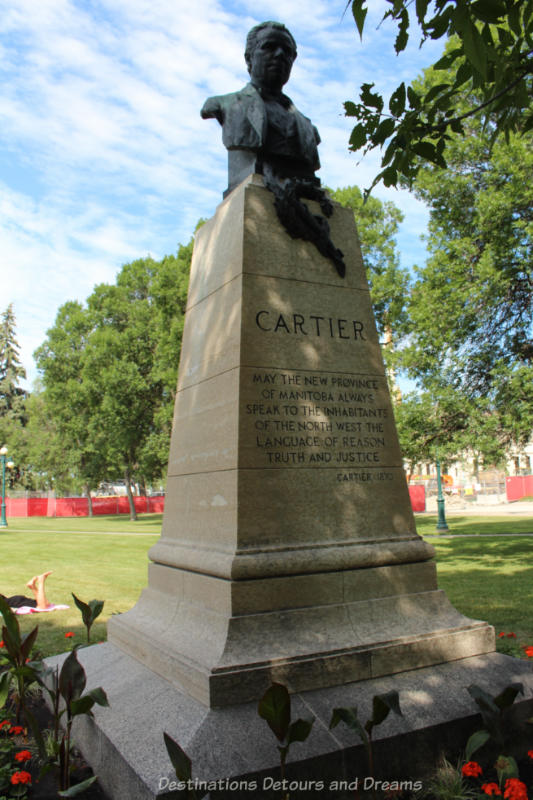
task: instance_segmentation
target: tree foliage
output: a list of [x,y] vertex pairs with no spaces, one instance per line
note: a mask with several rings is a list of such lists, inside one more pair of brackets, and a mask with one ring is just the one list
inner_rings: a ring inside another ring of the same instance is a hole
[[[452,135],[448,145],[448,169],[426,164],[420,168],[413,191],[428,205],[430,212],[428,244],[429,258],[424,266],[417,269],[408,304],[408,320],[401,363],[431,398],[431,419],[453,399],[460,412],[455,426],[443,425],[440,440],[446,439],[449,452],[468,449],[484,457],[486,462],[498,463],[508,445],[526,443],[533,428],[533,192],[530,177],[533,173],[533,133],[510,134],[508,141],[491,142],[491,131],[473,115],[465,121],[465,135]],[[408,420],[420,410],[420,402],[416,408],[399,410],[400,426],[406,425],[404,437],[422,446],[424,440]],[[439,79],[435,70],[428,70],[419,85],[423,93]],[[461,111],[475,106],[476,98],[466,95],[459,100]]]
[[[392,20],[399,28],[394,47],[397,55],[405,49],[413,25],[421,35],[421,47],[427,39],[448,38],[454,43],[432,67],[442,78],[424,89],[402,82],[392,93],[388,101],[369,83],[361,85],[359,102],[346,101],[345,114],[358,120],[350,136],[349,147],[354,151],[384,148],[380,171],[370,188],[382,180],[386,186],[397,185],[401,179],[411,184],[416,175],[421,161],[432,163],[442,168],[447,166],[450,137],[454,134],[464,134],[467,121],[474,116],[479,117],[489,132],[489,142],[514,134],[525,134],[533,129],[532,95],[533,87],[533,0],[415,0],[387,0],[388,7],[381,21]],[[351,9],[361,38],[368,9],[366,0],[352,0]],[[465,93],[476,95],[476,102],[467,110],[460,110],[459,101]]]
[[[41,419],[48,414],[65,452],[65,466],[71,475],[82,481],[88,494],[104,478],[125,478],[132,518],[135,512],[131,496],[131,484],[134,480],[143,484],[160,478],[166,466],[192,248],[192,243],[179,249],[177,256],[167,256],[160,263],[150,258],[140,259],[123,266],[114,285],[102,284],[95,287],[85,306],[75,302],[66,303],[59,309],[55,324],[48,332],[46,340],[35,354],[43,385],[40,410]],[[41,461],[62,483],[66,482],[51,451]]]
[[331,197],[342,205],[353,210],[361,245],[363,261],[369,283],[378,330],[381,335],[405,323],[405,312],[409,281],[408,271],[400,267],[398,250],[395,238],[400,224],[403,220],[403,213],[391,202],[371,197],[365,202],[361,191],[356,185],[330,191]]
[[15,465],[8,475],[8,482],[11,487],[20,482],[24,482],[24,470],[23,466],[26,450],[27,392],[19,383],[27,377],[19,357],[19,347],[16,335],[16,321],[12,304],[10,304],[2,315],[0,323],[0,446],[5,445],[9,447],[9,458],[13,460]]
[[25,420],[25,411],[24,407],[26,395],[26,391],[19,385],[21,380],[26,379],[26,372],[20,361],[19,354],[19,347],[16,337],[16,321],[11,303],[2,315],[0,326],[0,418],[4,420],[17,421],[23,424]]

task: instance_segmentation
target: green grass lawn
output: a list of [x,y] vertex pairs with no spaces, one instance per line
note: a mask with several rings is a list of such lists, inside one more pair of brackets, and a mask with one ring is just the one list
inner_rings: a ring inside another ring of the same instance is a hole
[[[72,599],[71,592],[75,592],[82,600],[105,599],[104,611],[93,628],[92,641],[102,641],[106,635],[105,625],[111,614],[124,612],[134,605],[147,581],[148,550],[158,540],[162,515],[142,515],[136,523],[124,517],[68,518],[11,518],[7,529],[0,531],[2,566],[0,570],[0,591],[7,595],[25,593],[25,583],[33,575],[48,569],[54,570],[47,584],[49,598],[52,602],[69,604],[69,610],[18,617],[23,633],[39,623],[38,648],[45,656],[69,649],[71,641],[83,643],[85,632],[81,622],[81,616]],[[533,645],[533,566],[530,555],[533,544],[533,538],[512,535],[533,531],[532,518],[466,517],[451,517],[449,523],[453,533],[488,534],[506,533],[503,537],[448,538],[444,536],[431,540],[436,549],[439,583],[457,609],[469,617],[486,620],[495,626],[497,632],[516,633],[517,639],[498,639],[499,648],[519,654],[522,646]],[[418,516],[417,525],[420,535],[435,533],[436,517]],[[75,631],[74,640],[65,640],[65,631]]]
[[[24,633],[39,624],[37,647],[45,656],[69,649],[70,642],[86,642],[85,630],[71,594],[73,592],[82,600],[100,599],[105,601],[104,611],[92,628],[91,640],[96,642],[106,638],[106,622],[112,614],[126,611],[134,605],[147,582],[148,550],[156,542],[160,532],[162,515],[144,515],[136,522],[131,522],[128,518],[116,516],[88,518],[12,518],[8,520],[8,528],[0,531],[0,544],[2,555],[2,566],[0,570],[0,591],[6,595],[31,593],[24,587],[29,578],[46,570],[54,570],[47,582],[47,597],[52,602],[71,606],[66,610],[17,617]],[[66,641],[64,633],[73,630],[75,637]]]
[[[504,516],[478,516],[454,514],[449,514],[446,518],[449,531],[440,535],[454,534],[461,535],[467,534],[472,535],[486,534],[507,535],[528,533],[533,535],[533,516]],[[436,534],[437,515],[416,514],[416,524],[418,533],[423,536]]]

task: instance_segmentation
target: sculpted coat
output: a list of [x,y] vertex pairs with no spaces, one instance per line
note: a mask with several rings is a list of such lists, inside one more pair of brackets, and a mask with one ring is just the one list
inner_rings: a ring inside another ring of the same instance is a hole
[[[265,144],[267,132],[267,114],[265,104],[260,94],[252,83],[248,83],[241,91],[208,98],[203,107],[201,113],[202,118],[216,118],[223,127],[223,143],[228,150],[247,150],[259,153]],[[307,161],[313,171],[320,167],[317,146],[320,141],[318,132],[309,119],[300,112],[287,97],[283,96],[288,104],[287,110],[294,115],[302,157]]]

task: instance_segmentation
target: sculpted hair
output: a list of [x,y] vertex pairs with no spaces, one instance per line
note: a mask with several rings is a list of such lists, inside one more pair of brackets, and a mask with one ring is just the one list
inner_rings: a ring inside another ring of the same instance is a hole
[[257,43],[257,37],[260,31],[266,28],[269,28],[282,31],[290,38],[293,48],[293,61],[297,55],[297,46],[294,38],[286,26],[281,23],[273,21],[265,21],[253,27],[249,32],[247,36],[245,52],[245,60],[249,70],[250,68],[252,55]]

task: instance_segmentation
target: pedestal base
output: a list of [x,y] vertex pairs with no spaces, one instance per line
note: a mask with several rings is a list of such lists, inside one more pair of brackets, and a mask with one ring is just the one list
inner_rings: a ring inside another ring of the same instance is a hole
[[[171,782],[177,780],[165,750],[163,732],[170,734],[191,758],[194,779],[217,782],[217,788],[210,787],[209,800],[279,800],[280,790],[272,786],[273,779],[279,779],[277,741],[257,712],[257,702],[210,710],[108,643],[78,650],[79,659],[88,674],[88,689],[100,685],[107,691],[110,708],[95,707],[95,720],[79,719],[75,724],[75,740],[112,800],[149,800],[170,797]],[[342,724],[329,731],[332,708],[355,706],[363,723],[371,714],[372,696],[395,688],[399,693],[403,717],[392,715],[375,732],[376,775],[383,780],[424,780],[442,751],[463,746],[471,732],[481,727],[476,706],[465,688],[474,682],[494,694],[513,681],[524,684],[524,696],[518,699],[515,711],[522,720],[533,714],[533,672],[529,663],[494,653],[381,678],[292,695],[292,719],[317,717],[307,742],[292,744],[286,776],[299,784],[291,790],[291,798],[340,798],[347,795],[335,788],[339,781],[358,781],[365,797],[364,779],[368,774],[366,758],[356,736]],[[62,655],[47,661],[52,665],[62,660]]]

